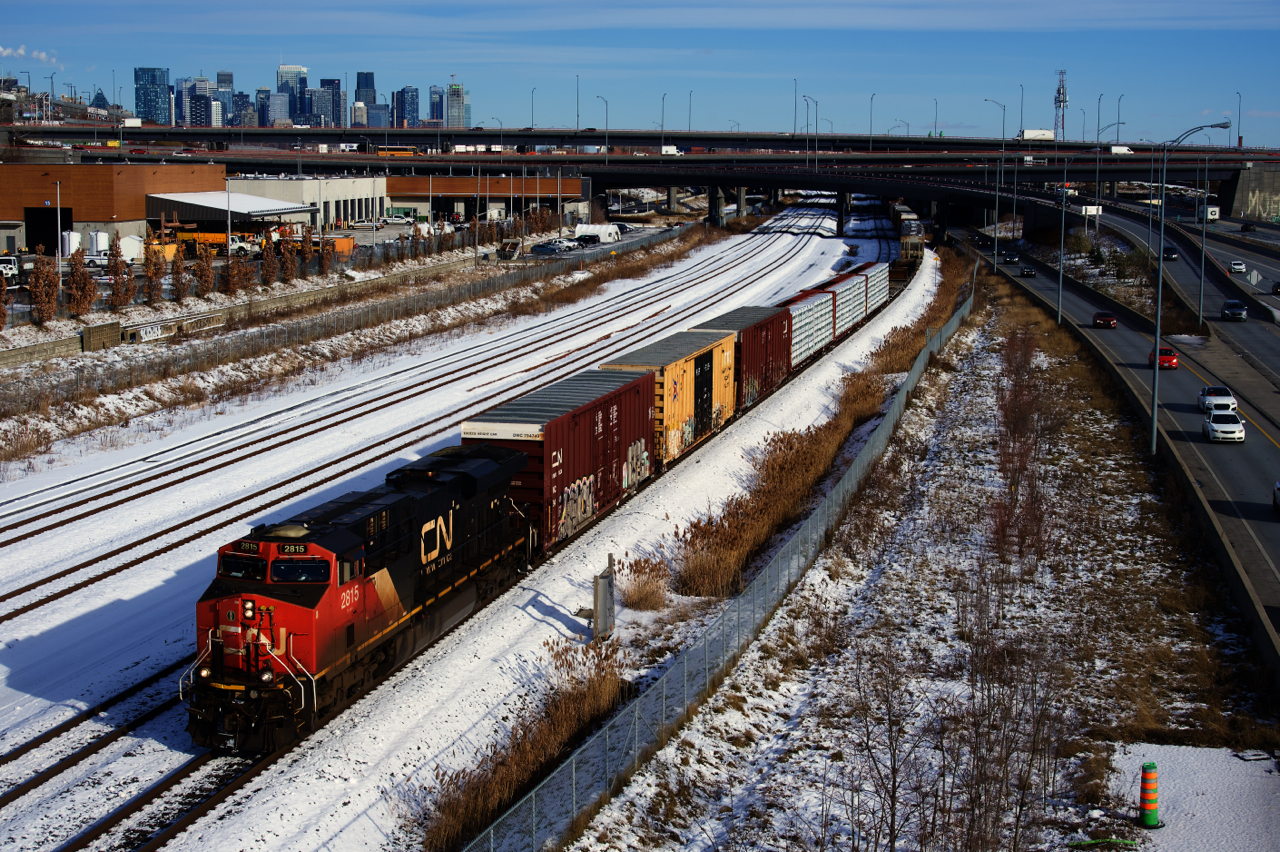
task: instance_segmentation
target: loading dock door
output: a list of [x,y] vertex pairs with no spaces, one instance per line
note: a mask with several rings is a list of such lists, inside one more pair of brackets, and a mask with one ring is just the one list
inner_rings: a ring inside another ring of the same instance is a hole
[[[27,247],[34,251],[37,246],[43,245],[45,256],[55,256],[58,252],[58,209],[52,206],[47,207],[25,207],[24,212],[27,240]],[[61,226],[63,231],[74,229],[73,208],[61,208]]]

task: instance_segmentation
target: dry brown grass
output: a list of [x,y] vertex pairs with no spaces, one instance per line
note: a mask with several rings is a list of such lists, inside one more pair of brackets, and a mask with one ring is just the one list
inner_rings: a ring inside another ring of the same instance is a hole
[[885,375],[907,372],[926,343],[926,328],[938,329],[952,316],[960,290],[968,284],[971,268],[964,258],[945,251],[941,256],[943,281],[923,316],[911,327],[898,329],[888,335],[871,357],[868,370],[845,376],[834,416],[825,423],[805,430],[773,433],[754,464],[754,478],[747,492],[729,499],[718,516],[698,519],[677,534],[675,554],[677,590],[683,594],[699,596],[726,596],[741,587],[742,573],[752,555],[784,525],[798,516],[810,503],[813,487],[829,470],[839,450],[855,428],[877,414],[886,397]]
[[643,611],[656,611],[665,609],[668,603],[668,594],[670,582],[670,574],[665,560],[657,557],[638,557],[630,560],[623,560],[617,570],[619,595],[623,606],[629,609]]
[[433,852],[457,849],[468,838],[478,833],[529,788],[546,766],[558,758],[583,730],[613,710],[622,695],[624,684],[621,674],[624,662],[622,652],[614,640],[587,644],[567,639],[545,641],[550,688],[545,699],[513,723],[507,742],[490,747],[474,769],[435,772],[438,792],[432,811],[425,821],[423,849]]

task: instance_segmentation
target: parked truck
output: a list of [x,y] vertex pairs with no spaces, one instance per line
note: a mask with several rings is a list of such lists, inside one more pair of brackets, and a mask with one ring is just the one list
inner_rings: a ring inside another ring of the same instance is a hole
[[[227,234],[223,232],[189,232],[177,234],[178,239],[185,242],[208,245],[218,254],[223,254],[227,243]],[[261,244],[257,239],[251,236],[233,233],[229,236],[231,240],[230,249],[232,255],[242,257],[249,257],[261,250]]]
[[1054,141],[1054,131],[1047,129],[1023,129],[1015,138],[1024,141]]

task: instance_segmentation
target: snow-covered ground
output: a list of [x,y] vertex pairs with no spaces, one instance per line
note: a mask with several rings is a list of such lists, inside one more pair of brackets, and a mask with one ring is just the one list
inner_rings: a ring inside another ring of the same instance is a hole
[[[796,233],[799,227],[831,218],[794,210],[791,233],[733,238],[642,281],[615,281],[600,295],[571,309],[404,346],[401,357],[371,365],[355,363],[319,391],[300,383],[287,392],[228,407],[145,445],[87,453],[66,466],[0,486],[0,523],[19,524],[46,502],[61,506],[74,493],[127,492],[140,469],[153,481],[181,457],[226,461],[239,441],[277,433],[290,425],[387,392],[417,389],[459,365],[466,370],[427,397],[410,397],[381,411],[346,415],[342,426],[288,441],[262,461],[186,475],[165,491],[73,520],[64,512],[50,529],[27,540],[4,542],[0,591],[8,591],[80,563],[90,566],[79,574],[2,604],[5,612],[57,587],[141,555],[139,565],[61,600],[0,624],[0,751],[9,749],[74,713],[190,653],[193,604],[213,573],[214,549],[258,522],[284,519],[301,506],[379,482],[387,471],[425,451],[457,442],[459,420],[541,382],[582,369],[666,330],[674,331],[744,304],[770,304],[829,275],[840,263],[846,244]],[[880,318],[769,405],[765,405],[536,572],[534,576],[367,697],[221,810],[237,820],[207,820],[178,843],[200,849],[212,842],[285,849],[377,843],[397,828],[396,797],[385,793],[407,778],[421,782],[434,766],[457,767],[502,733],[511,713],[540,683],[537,655],[542,638],[582,633],[585,626],[568,615],[589,598],[590,582],[608,554],[634,549],[708,507],[708,494],[741,486],[744,451],[774,428],[799,428],[825,416],[831,381],[928,300],[932,274],[923,276]],[[108,763],[72,773],[70,789],[7,810],[0,828],[26,848],[52,848],[130,788]],[[182,718],[167,716],[123,741],[131,778],[169,765],[189,748],[175,731]],[[409,446],[342,476],[305,474],[309,467],[360,448],[385,446],[398,436]],[[37,751],[6,767],[8,778],[50,764],[52,757]],[[618,303],[654,300],[640,315],[655,317],[640,325]],[[282,483],[297,496],[252,498],[253,492]],[[186,542],[194,517],[209,512],[205,534]],[[524,340],[553,332],[557,340],[524,350]],[[442,418],[438,425],[419,428],[433,414]],[[725,256],[741,263],[725,269]]]

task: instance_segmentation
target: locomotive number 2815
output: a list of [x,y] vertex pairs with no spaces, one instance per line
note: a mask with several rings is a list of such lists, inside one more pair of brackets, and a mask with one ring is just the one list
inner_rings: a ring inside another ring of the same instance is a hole
[[358,584],[348,589],[342,591],[340,595],[340,608],[344,609],[357,603],[360,596],[360,588]]

